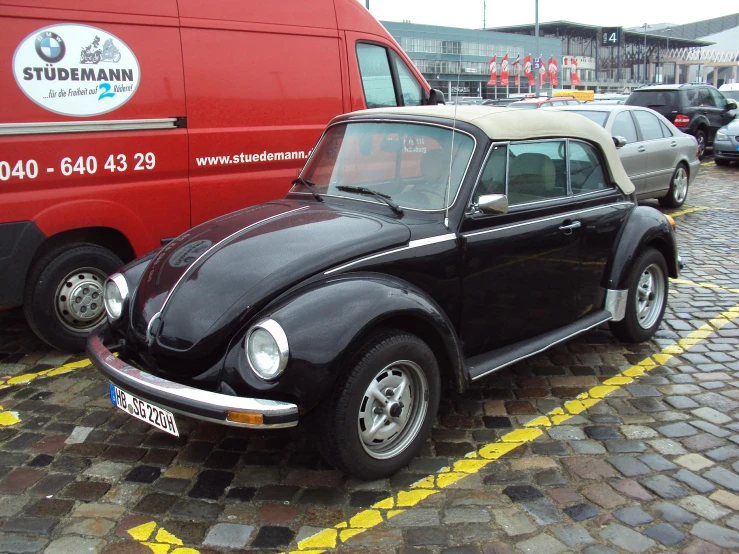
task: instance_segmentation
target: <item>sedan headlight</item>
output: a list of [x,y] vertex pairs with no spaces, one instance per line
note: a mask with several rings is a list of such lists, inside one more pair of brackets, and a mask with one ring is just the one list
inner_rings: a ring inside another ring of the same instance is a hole
[[107,280],[104,287],[104,306],[109,319],[112,321],[117,321],[122,317],[125,306],[128,300],[129,292],[128,286],[126,280],[123,275],[116,273]]
[[715,139],[716,140],[722,141],[726,141],[729,140],[729,137],[725,134],[718,132],[717,133]]
[[247,358],[251,368],[257,376],[264,380],[273,380],[281,375],[287,364],[289,356],[289,348],[287,338],[282,327],[275,321],[270,319],[261,322],[252,327],[246,335],[245,344]]

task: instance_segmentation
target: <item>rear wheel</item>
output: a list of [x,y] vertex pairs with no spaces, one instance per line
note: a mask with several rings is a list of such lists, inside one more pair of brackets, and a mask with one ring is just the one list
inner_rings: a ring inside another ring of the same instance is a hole
[[410,462],[428,437],[437,412],[440,393],[440,381],[438,364],[429,346],[414,335],[398,330],[389,330],[373,335],[352,358],[345,376],[338,382],[331,399],[324,410],[322,452],[327,461],[337,468],[360,479],[371,480],[392,475]]
[[106,317],[103,302],[103,287],[106,277],[124,264],[114,253],[100,246],[83,243],[74,243],[60,246],[50,251],[36,261],[27,278],[24,301],[24,310],[27,321],[35,333],[48,344],[58,349],[73,352],[83,351],[88,333]]
[[653,336],[660,324],[666,307],[668,288],[668,272],[666,262],[662,254],[656,249],[648,247],[637,258],[629,275],[627,304],[624,318],[618,322],[610,322],[610,328],[614,335],[622,341],[638,343],[648,340]]
[[705,154],[706,144],[707,139],[705,131],[702,129],[698,129],[694,135],[698,143],[698,157],[701,158]]
[[672,176],[671,181],[670,188],[667,194],[663,197],[659,198],[660,205],[669,208],[678,208],[682,206],[687,198],[689,182],[688,171],[685,165],[681,163],[676,168]]
[[714,161],[717,166],[726,166],[730,165],[730,161],[728,160],[723,159],[719,158],[714,158]]

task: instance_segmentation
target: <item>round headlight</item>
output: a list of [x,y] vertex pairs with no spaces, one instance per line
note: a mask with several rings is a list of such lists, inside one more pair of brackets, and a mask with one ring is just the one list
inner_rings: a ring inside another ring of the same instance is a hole
[[128,298],[128,287],[125,278],[120,274],[113,274],[106,282],[104,288],[104,302],[106,313],[111,321],[116,321],[121,318],[124,310],[125,304]]
[[280,325],[273,320],[266,320],[254,326],[247,334],[245,344],[247,357],[250,366],[257,376],[265,380],[272,380],[278,377],[284,370],[287,364],[289,353],[287,338]]

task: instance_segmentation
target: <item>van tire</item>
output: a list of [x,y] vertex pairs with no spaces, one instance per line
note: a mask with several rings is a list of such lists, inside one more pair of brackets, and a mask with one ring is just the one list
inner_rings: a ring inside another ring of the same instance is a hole
[[[105,314],[103,306],[103,289],[105,278],[123,265],[122,259],[108,249],[90,243],[69,243],[53,248],[35,261],[27,277],[24,296],[24,313],[29,326],[39,338],[56,349],[75,353],[84,351],[88,333],[103,321]],[[68,290],[77,296],[64,295]]]

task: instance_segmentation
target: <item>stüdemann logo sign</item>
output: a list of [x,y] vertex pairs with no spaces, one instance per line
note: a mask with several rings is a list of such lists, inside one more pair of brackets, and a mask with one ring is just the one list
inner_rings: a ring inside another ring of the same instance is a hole
[[102,114],[115,110],[124,104],[136,93],[140,80],[140,67],[134,52],[117,37],[100,28],[78,24],[59,24],[37,30],[24,39],[16,49],[13,60],[14,76],[19,87],[29,99],[47,110],[61,115],[88,117]]

